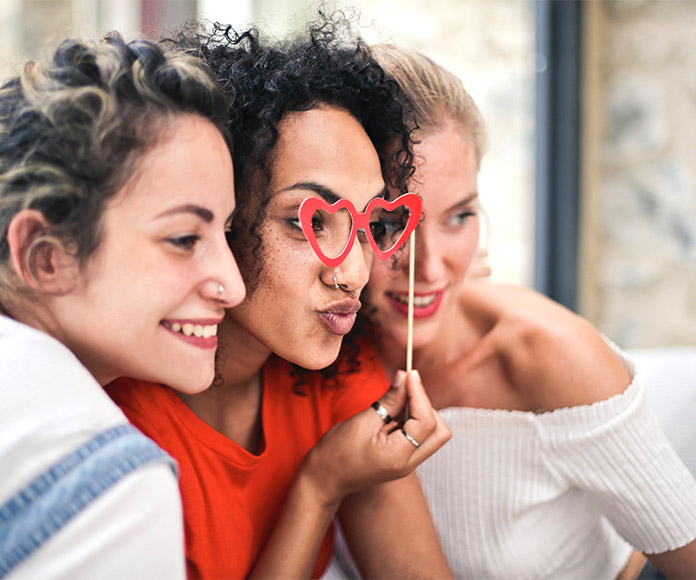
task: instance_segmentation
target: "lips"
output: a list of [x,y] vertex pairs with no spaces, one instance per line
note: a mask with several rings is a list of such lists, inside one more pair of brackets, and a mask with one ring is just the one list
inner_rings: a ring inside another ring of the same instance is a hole
[[350,298],[341,301],[332,305],[326,309],[319,312],[322,321],[331,332],[337,335],[342,336],[348,334],[354,325],[357,315],[357,313],[361,306],[360,300]]
[[[444,294],[443,290],[426,293],[418,293],[414,294],[414,310],[413,314],[415,320],[429,317],[435,314],[439,308]],[[408,316],[408,293],[387,292],[385,294],[389,302],[393,307],[397,311],[405,316]]]
[[181,340],[189,344],[202,348],[215,348],[217,345],[217,323],[220,321],[193,321],[181,320],[177,321],[171,320],[165,320],[160,323],[169,332]]

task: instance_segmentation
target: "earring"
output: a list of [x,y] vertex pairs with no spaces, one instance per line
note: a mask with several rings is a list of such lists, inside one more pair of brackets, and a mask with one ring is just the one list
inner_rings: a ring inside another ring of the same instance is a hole
[[333,284],[336,289],[340,288],[340,284],[338,283],[335,271],[335,269],[332,275],[333,277]]

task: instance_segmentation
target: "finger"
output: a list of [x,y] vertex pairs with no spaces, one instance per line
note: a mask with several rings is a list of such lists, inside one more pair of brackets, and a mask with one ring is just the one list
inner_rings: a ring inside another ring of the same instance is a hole
[[[451,432],[437,412],[434,412],[436,427],[425,439],[419,439],[412,434],[410,429],[405,428],[394,433],[392,436],[396,436],[401,435],[404,440],[410,445],[410,456],[406,462],[407,470],[411,471],[437,451],[451,438]],[[417,448],[411,439],[415,440],[418,444]],[[410,438],[405,437],[404,432],[408,434]]]
[[417,370],[411,370],[406,377],[406,393],[410,411],[409,421],[413,420],[428,423],[431,427],[434,427],[433,413],[434,411],[424,388],[419,374]]
[[406,391],[405,386],[406,376],[406,372],[402,370],[398,370],[395,374],[390,387],[385,394],[378,401],[378,403],[385,407],[391,417],[396,417],[402,409],[406,398]]
[[423,386],[418,371],[412,371],[407,379],[406,387],[409,398],[409,404],[411,408],[411,417],[403,423],[403,428],[411,438],[406,439],[413,443],[412,439],[421,444],[431,439],[426,449],[431,452],[440,447],[449,439],[449,430],[433,408]]

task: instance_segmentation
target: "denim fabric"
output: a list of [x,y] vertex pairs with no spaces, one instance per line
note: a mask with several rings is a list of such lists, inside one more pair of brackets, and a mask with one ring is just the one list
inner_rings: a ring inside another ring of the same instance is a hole
[[168,463],[176,476],[176,464],[171,457],[131,425],[119,425],[97,435],[36,478],[0,507],[0,578],[7,576],[15,567],[28,557],[88,505],[125,476],[142,466],[154,462]]
[[657,569],[649,560],[647,560],[635,580],[666,580],[666,577],[660,572]]

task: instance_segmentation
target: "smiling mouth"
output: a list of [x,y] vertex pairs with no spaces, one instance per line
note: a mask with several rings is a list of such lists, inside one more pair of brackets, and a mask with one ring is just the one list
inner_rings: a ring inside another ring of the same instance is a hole
[[218,324],[210,325],[201,325],[189,323],[180,324],[178,323],[170,323],[163,320],[162,325],[166,328],[176,333],[179,333],[187,337],[205,338],[209,338],[217,335]]
[[[417,296],[414,295],[413,302],[415,308],[425,308],[432,305],[437,300],[441,293],[437,292],[432,294]],[[408,306],[409,301],[408,298],[408,294],[399,294],[388,292],[387,295],[401,304]]]

